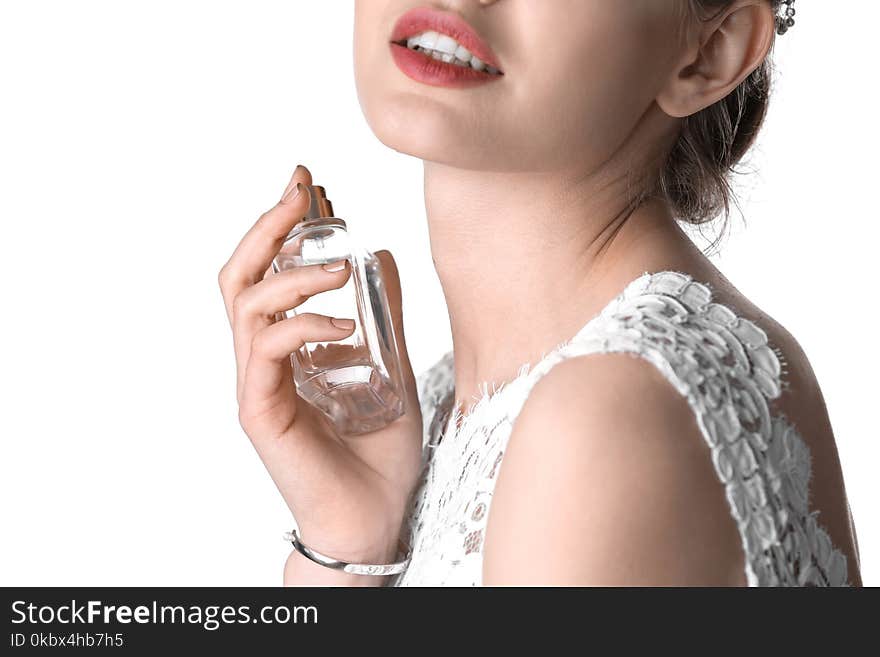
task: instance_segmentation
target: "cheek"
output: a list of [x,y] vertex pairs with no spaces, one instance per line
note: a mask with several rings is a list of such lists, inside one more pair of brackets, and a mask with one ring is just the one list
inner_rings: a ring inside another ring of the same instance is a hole
[[369,65],[369,60],[371,56],[370,50],[375,47],[370,38],[370,25],[375,20],[371,13],[369,6],[360,0],[355,3],[355,8],[353,26],[353,32],[352,49],[355,68],[355,73],[359,78],[362,74],[362,70]]
[[510,106],[515,108],[514,122],[529,129],[524,134],[542,135],[548,149],[560,148],[570,153],[574,150],[593,160],[604,160],[621,144],[650,104],[658,71],[649,62],[655,55],[650,52],[650,45],[636,39],[620,25],[594,22],[591,27],[584,29],[591,22],[578,20],[572,27],[555,27],[554,46],[529,48],[530,57],[521,63],[522,70],[510,80],[515,101]]
[[394,66],[390,50],[389,38],[394,24],[398,17],[411,6],[411,0],[355,0],[354,11],[352,49],[354,77],[357,93],[364,111],[370,115],[381,112],[382,101],[389,91],[399,85],[395,81],[399,74]]
[[360,102],[365,112],[369,112],[371,107],[375,104],[375,96],[383,86],[381,59],[382,53],[378,49],[386,45],[378,35],[380,19],[377,13],[377,7],[380,3],[372,4],[364,0],[359,0],[355,4],[355,10],[352,45],[354,78],[357,92]]

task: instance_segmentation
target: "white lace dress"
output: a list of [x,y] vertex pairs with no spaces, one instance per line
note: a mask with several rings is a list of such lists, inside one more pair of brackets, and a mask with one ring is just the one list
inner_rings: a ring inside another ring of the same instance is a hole
[[455,403],[452,351],[417,378],[424,425],[423,474],[413,495],[404,535],[414,550],[408,570],[389,579],[389,586],[477,586],[482,584],[482,543],[494,486],[513,423],[533,385],[556,364],[569,357],[598,352],[631,352],[653,363],[688,401],[711,452],[713,464],[741,538],[747,583],[751,586],[848,586],[846,560],[817,521],[818,512],[808,509],[811,460],[808,446],[783,415],[771,413],[768,402],[781,394],[781,354],[769,344],[765,331],[725,306],[713,301],[710,287],[674,270],[641,274],[574,336],[544,355],[534,367],[523,366],[515,378],[489,393],[486,383],[478,401],[464,417]]

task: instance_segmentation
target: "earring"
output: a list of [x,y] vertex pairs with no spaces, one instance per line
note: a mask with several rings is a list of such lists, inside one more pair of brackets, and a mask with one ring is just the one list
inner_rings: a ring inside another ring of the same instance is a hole
[[780,35],[785,34],[789,28],[793,27],[795,23],[794,17],[796,12],[794,5],[795,0],[783,0],[776,15],[776,32]]

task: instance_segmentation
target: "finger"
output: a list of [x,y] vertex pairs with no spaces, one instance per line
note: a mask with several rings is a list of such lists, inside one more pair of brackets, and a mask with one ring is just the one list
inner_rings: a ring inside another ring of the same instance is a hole
[[254,335],[259,331],[274,323],[276,314],[298,307],[312,296],[324,291],[340,288],[345,285],[351,274],[350,263],[346,260],[334,263],[300,266],[281,272],[243,290],[233,301],[233,339],[237,368],[238,390],[243,385],[246,365]]
[[[249,229],[219,273],[218,280],[224,300],[230,324],[232,324],[232,301],[242,289],[262,279],[271,268],[272,261],[280,250],[285,239],[294,225],[304,217],[310,205],[310,193],[308,187],[311,183],[311,175],[307,168],[298,164],[280,201],[271,209],[261,215],[255,224]],[[293,197],[298,189],[300,194]]]
[[[402,324],[402,295],[399,274],[395,261],[391,253],[387,250],[380,250],[373,254],[378,258],[382,271],[382,279],[385,283],[386,292],[388,297],[395,333],[399,336],[402,336],[403,327]],[[403,347],[405,352],[405,345],[399,345]]]
[[289,359],[290,354],[298,350],[307,342],[327,342],[340,340],[352,334],[354,330],[354,321],[349,328],[341,328],[333,323],[334,318],[314,313],[304,313],[267,326],[254,335],[250,349],[250,355],[245,368],[245,382],[242,393],[241,404],[251,406],[272,405],[274,396],[281,390],[287,396],[293,383],[282,366]]
[[282,271],[244,289],[233,301],[233,319],[236,327],[243,326],[255,318],[266,317],[271,319],[275,313],[296,308],[309,298],[321,292],[339,288],[345,285],[351,275],[351,266],[347,258],[336,262],[323,264],[302,265]]

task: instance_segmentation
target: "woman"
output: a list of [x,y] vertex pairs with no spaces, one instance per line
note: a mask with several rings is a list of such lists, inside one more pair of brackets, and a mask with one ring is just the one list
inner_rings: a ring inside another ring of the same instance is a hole
[[[416,380],[406,355],[398,274],[389,252],[378,252],[390,290],[411,411],[384,429],[349,441],[339,437],[295,392],[288,355],[306,342],[343,338],[352,332],[347,323],[308,313],[275,323],[273,314],[346,282],[351,268],[310,266],[268,277],[270,264],[287,233],[309,206],[310,172],[300,164],[277,205],[261,216],[220,272],[219,279],[234,336],[241,422],[297,520],[298,534],[283,573],[285,584],[362,585],[860,585],[857,545],[829,418],[809,361],[791,334],[742,295],[693,244],[677,222],[703,223],[729,208],[728,172],[749,148],[765,114],[770,53],[776,36],[793,24],[791,3],[774,0],[554,0],[540,3],[521,0],[356,0],[355,63],[359,100],[370,126],[383,144],[422,159],[431,250],[449,310],[454,349]],[[345,564],[400,564],[388,574],[357,574],[324,565],[314,552]]]

